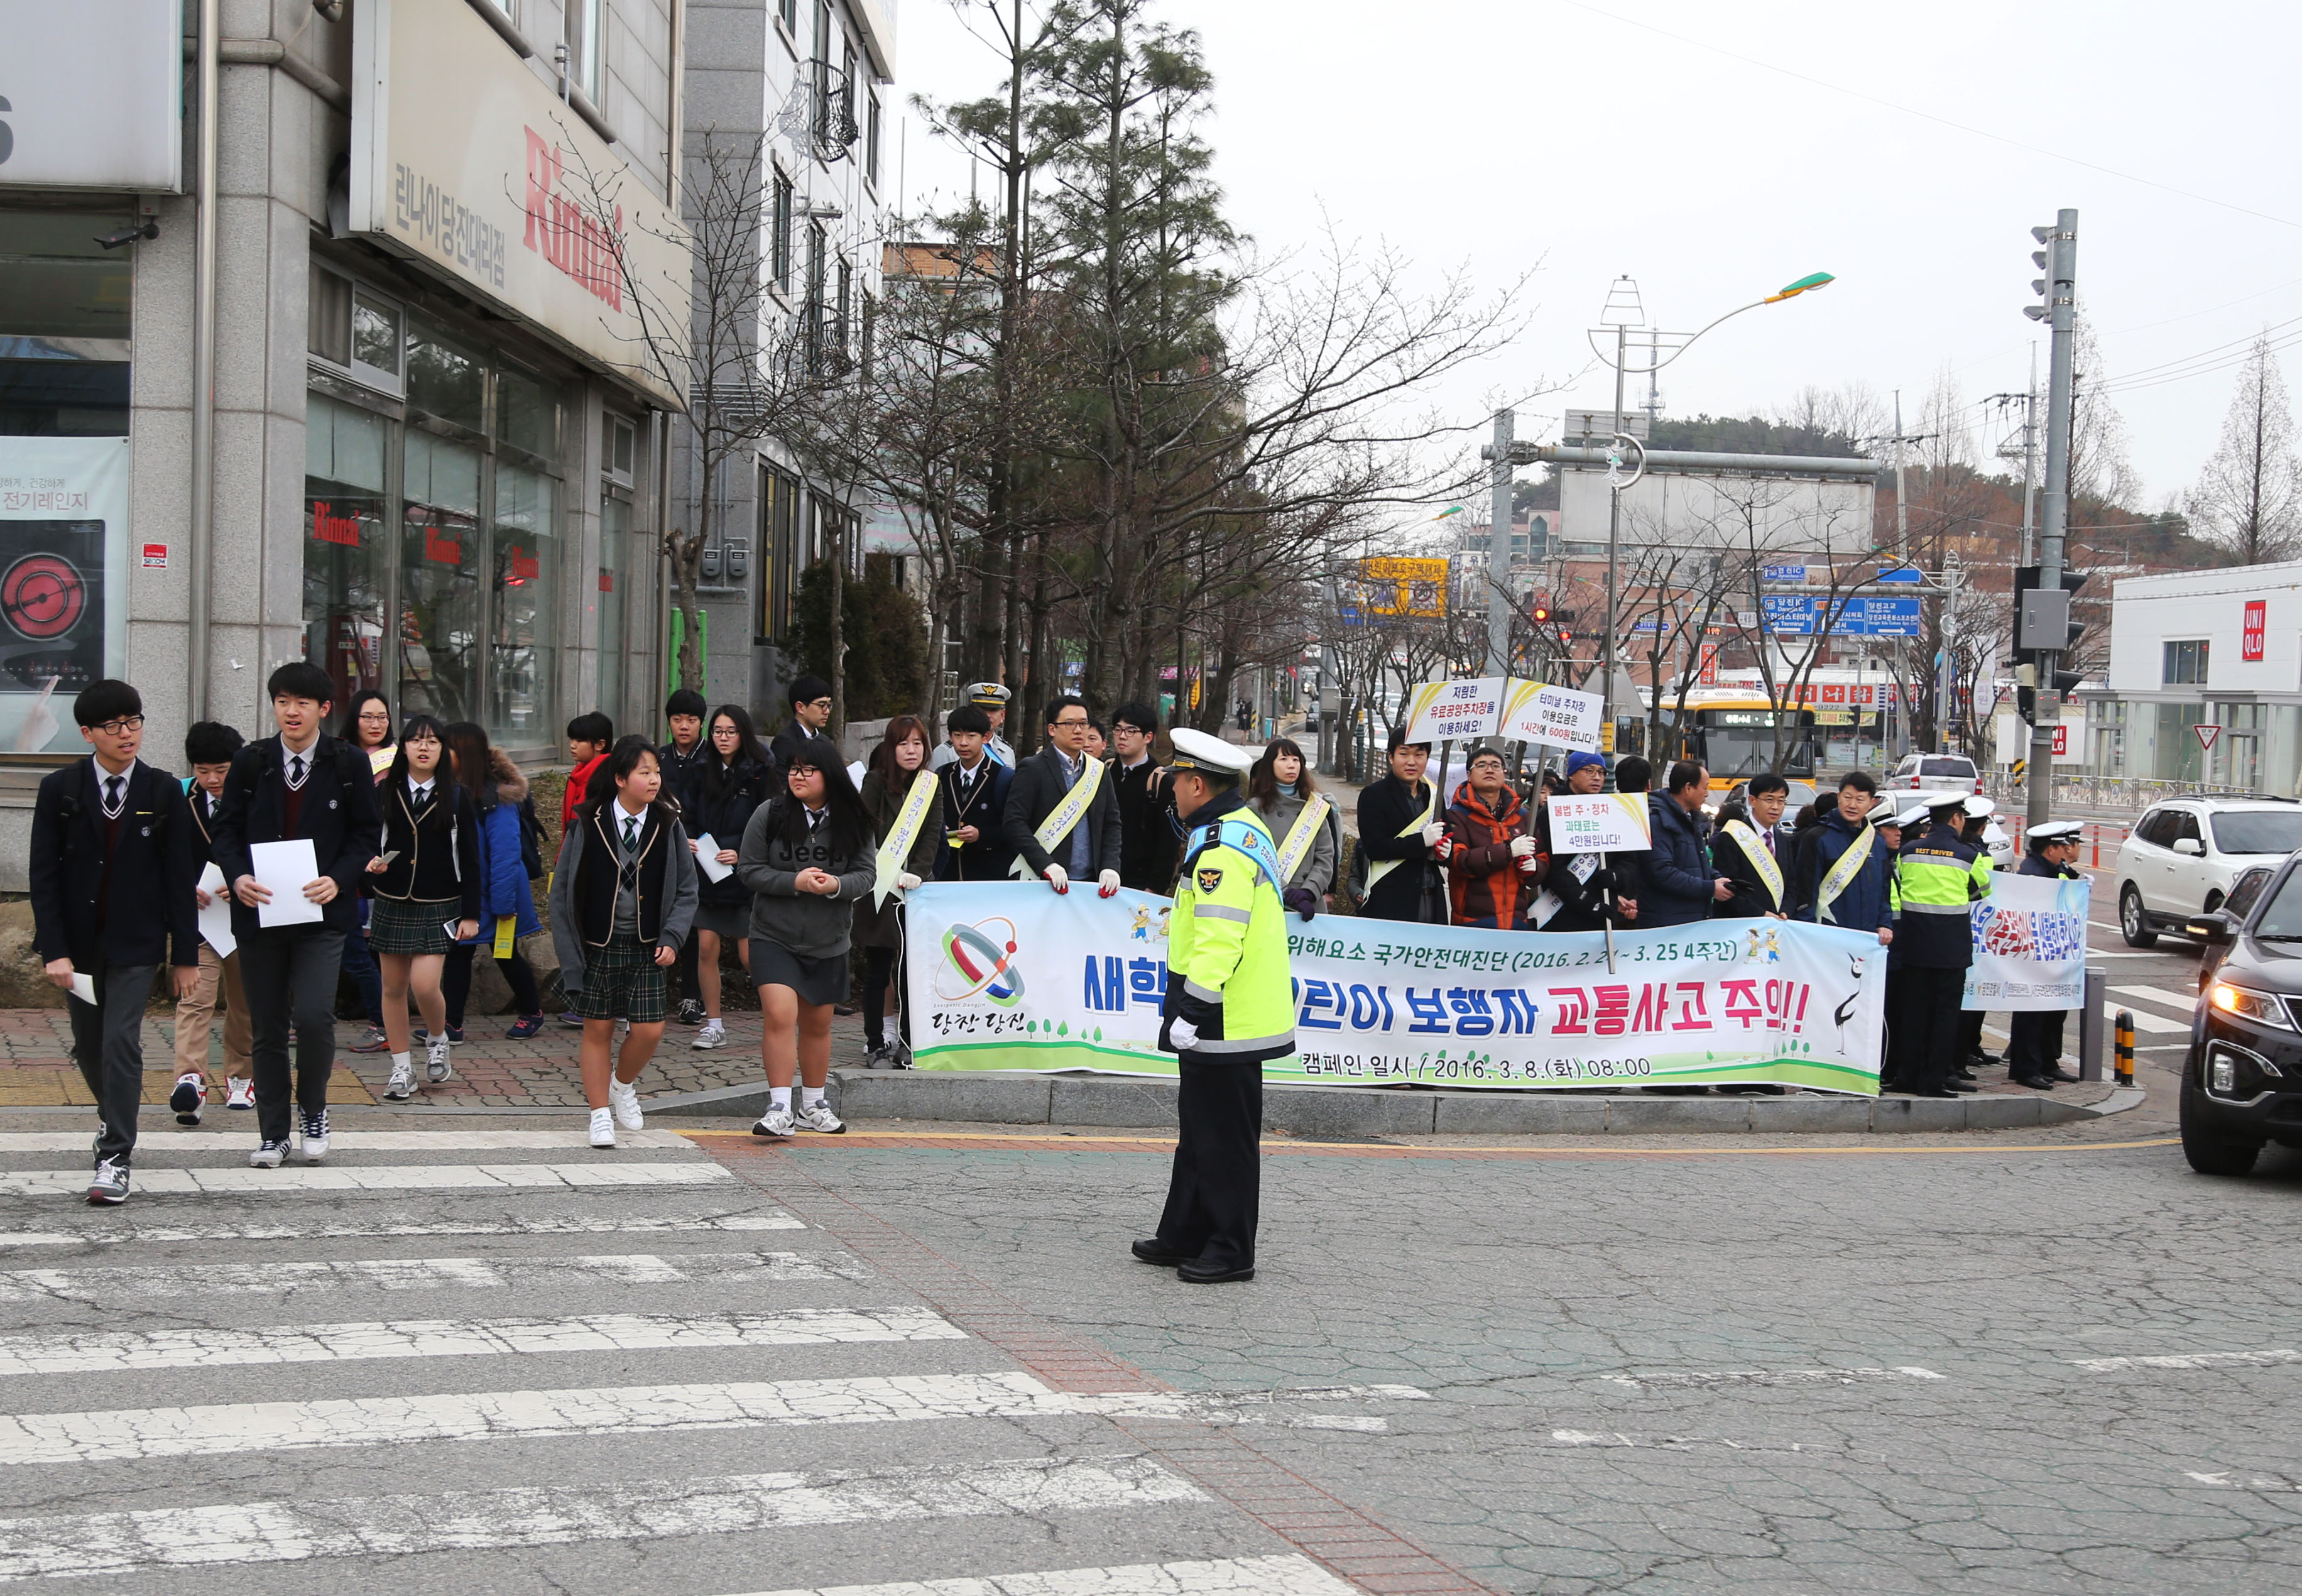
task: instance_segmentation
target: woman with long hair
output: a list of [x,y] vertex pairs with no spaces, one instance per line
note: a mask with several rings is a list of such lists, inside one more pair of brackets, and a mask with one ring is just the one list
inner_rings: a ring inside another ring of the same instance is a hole
[[[739,845],[752,816],[775,789],[772,762],[745,708],[730,702],[710,713],[700,763],[689,777],[683,818],[699,868],[699,900],[694,925],[697,984],[706,1019],[691,1045],[695,1049],[717,1049],[726,1043],[722,1013],[722,945],[733,939],[740,960],[748,970],[751,895],[735,872]],[[705,836],[711,842],[709,859],[702,849]]]
[[[368,928],[373,902],[364,896],[358,906],[358,920],[345,938],[340,968],[356,983],[369,1025],[366,1036],[350,1046],[352,1053],[369,1054],[383,1051],[389,1045],[382,1017],[381,977],[368,944]],[[372,772],[380,785],[389,775],[395,751],[391,708],[382,693],[371,688],[357,690],[350,697],[340,723],[340,735],[368,758]]]
[[[836,1134],[845,1129],[825,1098],[832,1007],[848,993],[853,902],[868,895],[874,880],[875,834],[836,745],[819,736],[789,743],[786,793],[754,811],[739,848],[738,876],[753,896],[750,923],[751,962],[763,1015],[762,1054],[770,1089],[770,1107],[752,1129],[755,1135],[782,1138],[801,1129]],[[795,1071],[801,1078],[801,1101],[795,1113],[790,1095]]]
[[368,757],[372,772],[380,785],[390,774],[394,751],[391,711],[383,693],[370,688],[355,691],[343,712],[339,735]]
[[1340,852],[1340,818],[1332,803],[1317,792],[1309,763],[1298,743],[1281,736],[1272,741],[1248,773],[1248,799],[1262,815],[1277,844],[1289,878],[1282,884],[1281,901],[1307,921],[1331,903]]
[[434,718],[420,714],[410,717],[401,732],[396,758],[377,797],[383,819],[382,853],[368,866],[374,907],[369,939],[381,966],[385,1029],[392,1054],[385,1097],[404,1102],[415,1090],[407,1006],[411,985],[427,1029],[427,1081],[440,1084],[452,1078],[441,979],[444,962],[458,943],[476,935],[481,902],[475,809],[448,768],[445,730]]
[[507,1034],[512,1039],[529,1039],[541,1033],[544,1023],[535,972],[520,950],[518,939],[540,930],[533,886],[523,866],[520,808],[528,794],[527,780],[505,752],[490,744],[483,727],[462,720],[446,727],[450,766],[475,811],[482,894],[480,933],[476,940],[459,943],[449,957],[442,979],[449,1041],[460,1042],[475,956],[487,948],[514,996],[518,1014]]
[[[695,862],[676,807],[661,800],[661,772],[656,751],[642,736],[627,735],[616,743],[601,766],[609,794],[581,804],[562,841],[550,897],[552,932],[563,978],[583,1024],[580,1064],[590,1114],[589,1140],[593,1147],[613,1147],[618,1127],[636,1131],[644,1126],[634,1084],[657,1049],[668,1010],[666,976],[693,921],[697,899]],[[627,1019],[630,1029],[619,1056],[610,1058],[618,1017]]]
[[[869,895],[855,904],[853,940],[866,950],[862,1012],[867,1043],[867,1068],[910,1066],[910,1013],[900,985],[896,990],[899,1018],[898,1046],[890,1050],[884,1033],[886,994],[903,962],[903,897],[894,895],[876,906]],[[926,726],[919,717],[903,714],[891,719],[880,743],[872,752],[860,794],[877,836],[883,841],[894,836],[916,785],[938,781],[928,767],[929,750]],[[906,892],[932,874],[944,837],[939,802],[931,786],[899,870],[897,885]]]

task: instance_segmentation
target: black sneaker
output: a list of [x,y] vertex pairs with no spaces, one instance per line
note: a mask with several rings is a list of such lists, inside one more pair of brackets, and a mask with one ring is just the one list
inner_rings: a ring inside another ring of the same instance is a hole
[[693,1027],[699,1026],[704,1023],[706,1017],[705,1010],[699,999],[690,998],[681,1002],[676,1009],[675,1017],[678,1024]]

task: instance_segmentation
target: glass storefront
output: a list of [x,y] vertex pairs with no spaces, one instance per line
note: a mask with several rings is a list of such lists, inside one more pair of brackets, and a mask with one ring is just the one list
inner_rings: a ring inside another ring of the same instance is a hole
[[561,579],[558,482],[541,472],[500,461],[496,470],[493,549],[494,617],[489,729],[500,741],[529,743],[546,741],[559,728],[551,720],[557,661]]
[[345,703],[354,691],[382,686],[384,664],[383,642],[391,571],[385,450],[391,424],[382,416],[317,393],[308,398],[307,417],[306,551],[303,608],[307,659],[323,666],[337,686],[337,702]]
[[411,426],[406,430],[400,536],[399,654],[399,713],[429,713],[448,721],[477,718],[479,643],[481,633],[482,516],[484,458],[478,449],[441,439]]
[[617,726],[625,725],[627,651],[637,641],[630,636],[626,628],[633,611],[629,600],[632,563],[629,548],[632,518],[630,503],[611,490],[603,491],[600,507],[601,528],[601,560],[597,575],[597,606],[600,638],[598,686],[595,707],[606,712]]

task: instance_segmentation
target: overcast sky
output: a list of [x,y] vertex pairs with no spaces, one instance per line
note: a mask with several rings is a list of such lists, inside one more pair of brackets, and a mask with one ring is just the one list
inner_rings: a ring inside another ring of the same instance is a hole
[[[1567,403],[1604,403],[1611,386],[1584,342],[1616,274],[1635,277],[1651,321],[1685,330],[1818,268],[1839,278],[1825,291],[1753,312],[1711,334],[1664,374],[1665,414],[1742,414],[1779,407],[1807,384],[1900,389],[1911,421],[1946,366],[1969,402],[2026,384],[2034,339],[2044,382],[2046,340],[2020,312],[2030,299],[2029,225],[2079,208],[2080,300],[2100,331],[2108,380],[2147,382],[2158,367],[2238,342],[2214,370],[2117,393],[2148,508],[2187,489],[2217,441],[2245,339],[2302,315],[2302,164],[2295,161],[2295,72],[2302,6],[2225,3],[2205,18],[2165,4],[1944,0],[1895,8],[1698,4],[1686,0],[1429,0],[1416,7],[1361,0],[1170,0],[1163,14],[1199,32],[1216,83],[1212,139],[1233,223],[1274,250],[1313,237],[1329,216],[1344,237],[1390,239],[1433,272],[1461,264],[1488,285],[1536,266],[1530,327],[1509,352],[1433,399],[1465,415],[1567,378],[1567,391],[1523,404],[1520,436],[1553,437]],[[950,100],[995,88],[997,63],[960,27],[950,0],[903,0],[898,92]],[[934,149],[908,117],[903,153],[910,192],[965,190],[967,164]]]

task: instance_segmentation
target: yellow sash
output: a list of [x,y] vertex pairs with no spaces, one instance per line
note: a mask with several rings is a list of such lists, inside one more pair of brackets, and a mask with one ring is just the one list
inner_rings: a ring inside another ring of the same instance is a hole
[[917,773],[886,841],[877,852],[874,892],[875,909],[883,907],[888,896],[897,889],[897,881],[939,788],[938,777],[930,770],[923,769]]
[[1762,839],[1740,819],[1728,819],[1722,829],[1734,840],[1770,895],[1776,911],[1781,910],[1784,901],[1784,880],[1778,862],[1765,846]]
[[1314,794],[1307,801],[1290,831],[1280,852],[1280,887],[1282,892],[1303,865],[1332,806],[1323,795]]
[[1830,911],[1832,904],[1861,871],[1871,851],[1874,832],[1867,819],[1819,884],[1817,891],[1816,919],[1820,923],[1836,924]]
[[[1036,830],[1033,836],[1041,850],[1052,855],[1059,843],[1064,840],[1084,818],[1100,789],[1105,769],[1100,760],[1086,759],[1083,774]],[[1014,878],[1028,880],[1036,877],[1024,857],[1019,855],[1011,869]]]
[[[1432,820],[1437,806],[1438,786],[1435,781],[1431,785],[1431,797],[1423,814],[1396,834],[1397,838],[1403,839],[1418,833]],[[1370,894],[1383,878],[1405,861],[1401,860],[1370,861],[1368,878],[1368,890]]]

